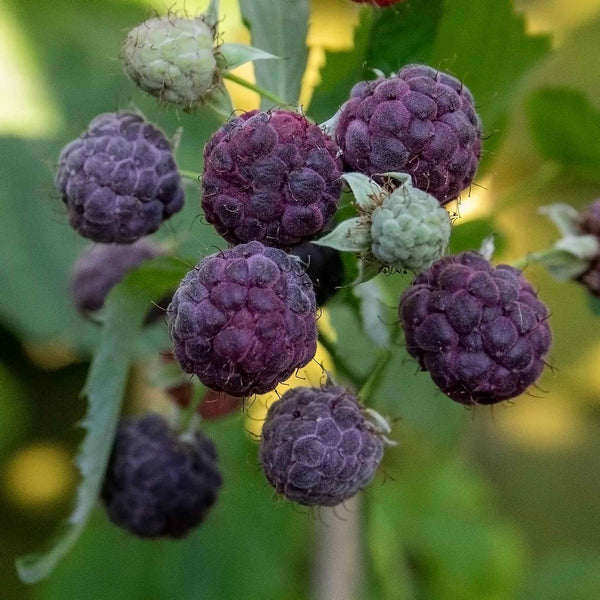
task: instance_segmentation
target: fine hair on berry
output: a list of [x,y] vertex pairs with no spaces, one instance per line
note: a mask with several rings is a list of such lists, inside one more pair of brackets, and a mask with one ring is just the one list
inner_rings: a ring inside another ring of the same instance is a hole
[[353,496],[370,482],[376,472],[383,455],[384,442],[372,423],[368,421],[362,408],[353,394],[341,387],[331,386],[323,388],[297,387],[286,392],[279,401],[273,403],[269,409],[262,431],[260,446],[260,460],[264,474],[276,491],[290,501],[306,505],[334,506]]

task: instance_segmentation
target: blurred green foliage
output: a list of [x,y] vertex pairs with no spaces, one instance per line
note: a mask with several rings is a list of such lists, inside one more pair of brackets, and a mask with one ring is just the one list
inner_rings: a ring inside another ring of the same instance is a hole
[[[555,361],[561,365],[558,396],[591,394],[585,415],[592,431],[573,448],[553,448],[550,453],[512,451],[486,410],[469,413],[439,394],[426,374],[417,374],[399,339],[375,407],[397,421],[393,431],[401,446],[388,453],[381,476],[364,496],[365,598],[436,600],[471,599],[594,600],[600,596],[600,527],[596,509],[600,478],[597,391],[590,392],[574,373],[584,351],[597,341],[597,322],[587,311],[585,294],[574,286],[559,286],[535,269],[532,274],[552,308],[556,339]],[[180,167],[200,171],[202,146],[219,123],[208,111],[188,114],[165,110],[135,90],[122,74],[117,55],[123,33],[151,13],[142,4],[117,0],[5,0],[4,6],[22,30],[64,124],[51,138],[0,137],[0,160],[7,174],[0,182],[3,234],[0,238],[0,419],[0,469],[17,448],[38,439],[58,440],[74,454],[82,433],[72,427],[85,408],[77,394],[83,385],[87,354],[98,342],[98,329],[77,319],[65,293],[70,266],[83,243],[68,227],[61,203],[53,190],[53,169],[61,146],[80,133],[95,114],[126,107],[133,102],[172,136],[180,126],[185,130],[177,156]],[[394,9],[362,16],[353,51],[330,52],[308,112],[317,119],[329,118],[369,67],[391,72],[409,61],[426,61],[463,78],[479,101],[488,140],[485,169],[492,177],[495,208],[489,216],[455,227],[452,249],[478,248],[484,236],[499,230],[498,252],[515,256],[551,240],[549,230],[536,224],[535,207],[558,199],[582,205],[597,193],[598,123],[600,88],[600,19],[581,29],[565,46],[549,52],[548,37],[527,35],[522,16],[513,11],[510,0],[413,0]],[[17,599],[142,598],[305,598],[310,574],[313,515],[274,500],[258,469],[255,443],[246,437],[240,416],[206,427],[219,446],[226,486],[208,522],[184,542],[143,543],[111,527],[99,510],[76,547],[47,582],[27,589],[17,582],[12,562],[16,554],[40,549],[69,507],[62,504],[44,514],[27,513],[0,497],[1,525],[3,597]],[[335,301],[330,309],[342,356],[358,374],[367,375],[376,347],[362,331],[350,305]],[[186,208],[159,235],[185,237],[180,256],[203,256],[221,242],[201,221],[196,188],[189,186]],[[50,372],[33,363],[22,346],[51,339],[76,349],[79,363]],[[384,279],[386,303],[381,318],[391,325],[396,321],[395,300],[410,277]],[[164,328],[158,325],[142,351],[168,344]]]

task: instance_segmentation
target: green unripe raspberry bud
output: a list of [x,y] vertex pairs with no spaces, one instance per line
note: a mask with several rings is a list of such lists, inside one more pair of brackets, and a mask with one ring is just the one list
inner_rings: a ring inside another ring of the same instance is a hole
[[166,102],[190,107],[199,103],[218,83],[220,76],[215,55],[215,31],[201,18],[190,19],[168,16],[149,20],[132,29],[127,36],[122,47],[122,56],[125,72],[140,88]]
[[448,212],[442,208],[434,197],[419,189],[405,185],[398,188],[371,212],[371,233],[372,241],[371,252],[378,262],[399,270],[411,270],[420,271],[426,269],[443,255],[448,245],[451,229],[451,224]]

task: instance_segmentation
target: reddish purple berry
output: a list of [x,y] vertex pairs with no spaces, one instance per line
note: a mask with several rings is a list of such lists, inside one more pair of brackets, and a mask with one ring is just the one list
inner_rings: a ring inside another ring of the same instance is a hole
[[101,498],[112,522],[139,537],[148,538],[166,537],[181,538],[201,523],[216,500],[223,481],[217,465],[217,456],[214,444],[198,430],[190,439],[178,438],[162,417],[153,414],[126,420],[119,425],[101,493]]
[[365,416],[355,397],[343,388],[334,386],[323,389],[300,387],[291,389],[270,407],[262,431],[260,446],[260,461],[266,477],[275,490],[291,501],[306,505],[334,506],[353,496],[371,481],[383,456],[384,442],[374,425]]
[[545,305],[538,299],[535,291],[518,270],[508,265],[493,266],[478,253],[466,252],[440,259],[428,270],[420,274],[401,297],[399,309],[400,318],[404,328],[408,352],[419,361],[422,369],[428,371],[436,385],[452,399],[467,405],[490,404],[518,396],[537,381],[544,368],[544,358],[551,347],[551,331],[547,321],[549,314]]
[[407,65],[396,76],[361,82],[354,86],[349,100],[343,105],[334,135],[341,149],[346,171],[360,172],[370,176],[388,172],[404,172],[412,175],[413,185],[433,195],[442,205],[458,197],[473,181],[481,154],[481,122],[475,110],[471,93],[461,82],[451,76],[424,65]]
[[302,115],[290,111],[278,110],[271,113],[252,111],[231,120],[215,133],[207,145],[204,153],[203,194],[202,205],[207,219],[225,239],[234,244],[256,240],[268,245],[286,249],[313,239],[321,233],[337,209],[342,187],[340,176],[342,167],[336,144],[316,125],[312,124]]
[[127,112],[101,114],[94,119],[83,134],[62,149],[56,179],[56,185],[67,207],[70,224],[83,236],[97,242],[127,244],[157,230],[162,222],[181,210],[184,202],[184,193],[170,143],[162,132],[138,114]]
[[295,370],[306,365],[315,356],[317,339],[315,298],[312,283],[297,260],[291,258],[279,249],[266,247],[259,242],[250,242],[206,258],[183,279],[168,308],[169,329],[176,359],[185,372],[195,374],[207,387],[235,396],[245,396],[269,392],[292,375]]

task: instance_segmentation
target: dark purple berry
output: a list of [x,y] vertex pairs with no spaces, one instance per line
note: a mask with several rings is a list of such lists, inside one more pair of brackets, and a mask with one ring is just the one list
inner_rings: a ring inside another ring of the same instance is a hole
[[452,399],[467,405],[490,404],[518,396],[537,381],[544,368],[544,358],[551,347],[551,332],[548,322],[548,310],[519,270],[507,265],[493,266],[477,252],[466,252],[440,259],[428,270],[420,274],[400,298],[399,315],[404,328],[408,352],[419,361],[422,369],[428,371],[436,385]]
[[344,282],[344,269],[339,251],[332,248],[322,246],[311,243],[307,243],[296,247],[290,252],[294,255],[299,257],[306,269],[308,275],[313,283],[316,297],[317,306],[323,306],[331,297],[335,295]]
[[96,242],[128,244],[157,230],[162,222],[181,210],[184,200],[184,193],[170,143],[162,132],[138,114],[127,112],[101,114],[94,119],[83,134],[62,149],[56,179],[56,185],[67,207],[69,220],[74,229],[83,236]]
[[[143,263],[164,254],[162,248],[148,240],[142,239],[131,245],[101,244],[95,245],[85,250],[76,261],[73,268],[70,281],[70,293],[75,307],[82,316],[86,317],[102,308],[110,290],[118,283],[124,279],[129,272],[135,269]],[[166,305],[162,309],[157,306],[151,308],[146,319],[146,323],[153,322],[166,315]]]
[[581,231],[585,234],[590,234],[600,238],[600,198],[591,203],[580,215],[579,220],[579,224]]
[[168,308],[169,332],[174,345],[175,357],[184,371],[195,374],[207,387],[235,396],[244,396],[269,392],[292,375],[295,370],[306,365],[315,356],[317,339],[316,318],[316,304],[312,283],[300,264],[280,249],[266,247],[259,242],[251,242],[207,257],[183,279]]
[[342,187],[340,178],[341,168],[337,145],[316,125],[312,124],[302,115],[289,111],[277,110],[270,113],[252,111],[229,121],[214,134],[204,150],[203,196],[202,205],[207,219],[225,239],[234,244],[257,240],[267,245],[286,249],[317,237],[323,230],[337,209]]
[[353,496],[371,481],[383,456],[384,442],[374,425],[367,420],[355,397],[343,388],[331,386],[323,389],[299,387],[287,391],[280,400],[270,406],[262,431],[260,446],[260,460],[265,476],[276,491],[291,501],[306,505],[334,506]]
[[458,197],[473,181],[481,154],[481,122],[476,112],[470,92],[459,80],[425,65],[407,65],[396,76],[358,83],[352,90],[350,99],[343,105],[334,135],[341,149],[346,171],[360,172],[370,176],[387,172],[404,172],[412,175],[413,185],[434,196],[442,205]]
[[217,456],[214,444],[198,430],[189,438],[178,438],[163,418],[156,414],[124,420],[119,426],[102,488],[101,498],[112,522],[139,537],[148,538],[166,537],[181,538],[202,522],[215,502],[222,483],[221,475],[217,466]]

